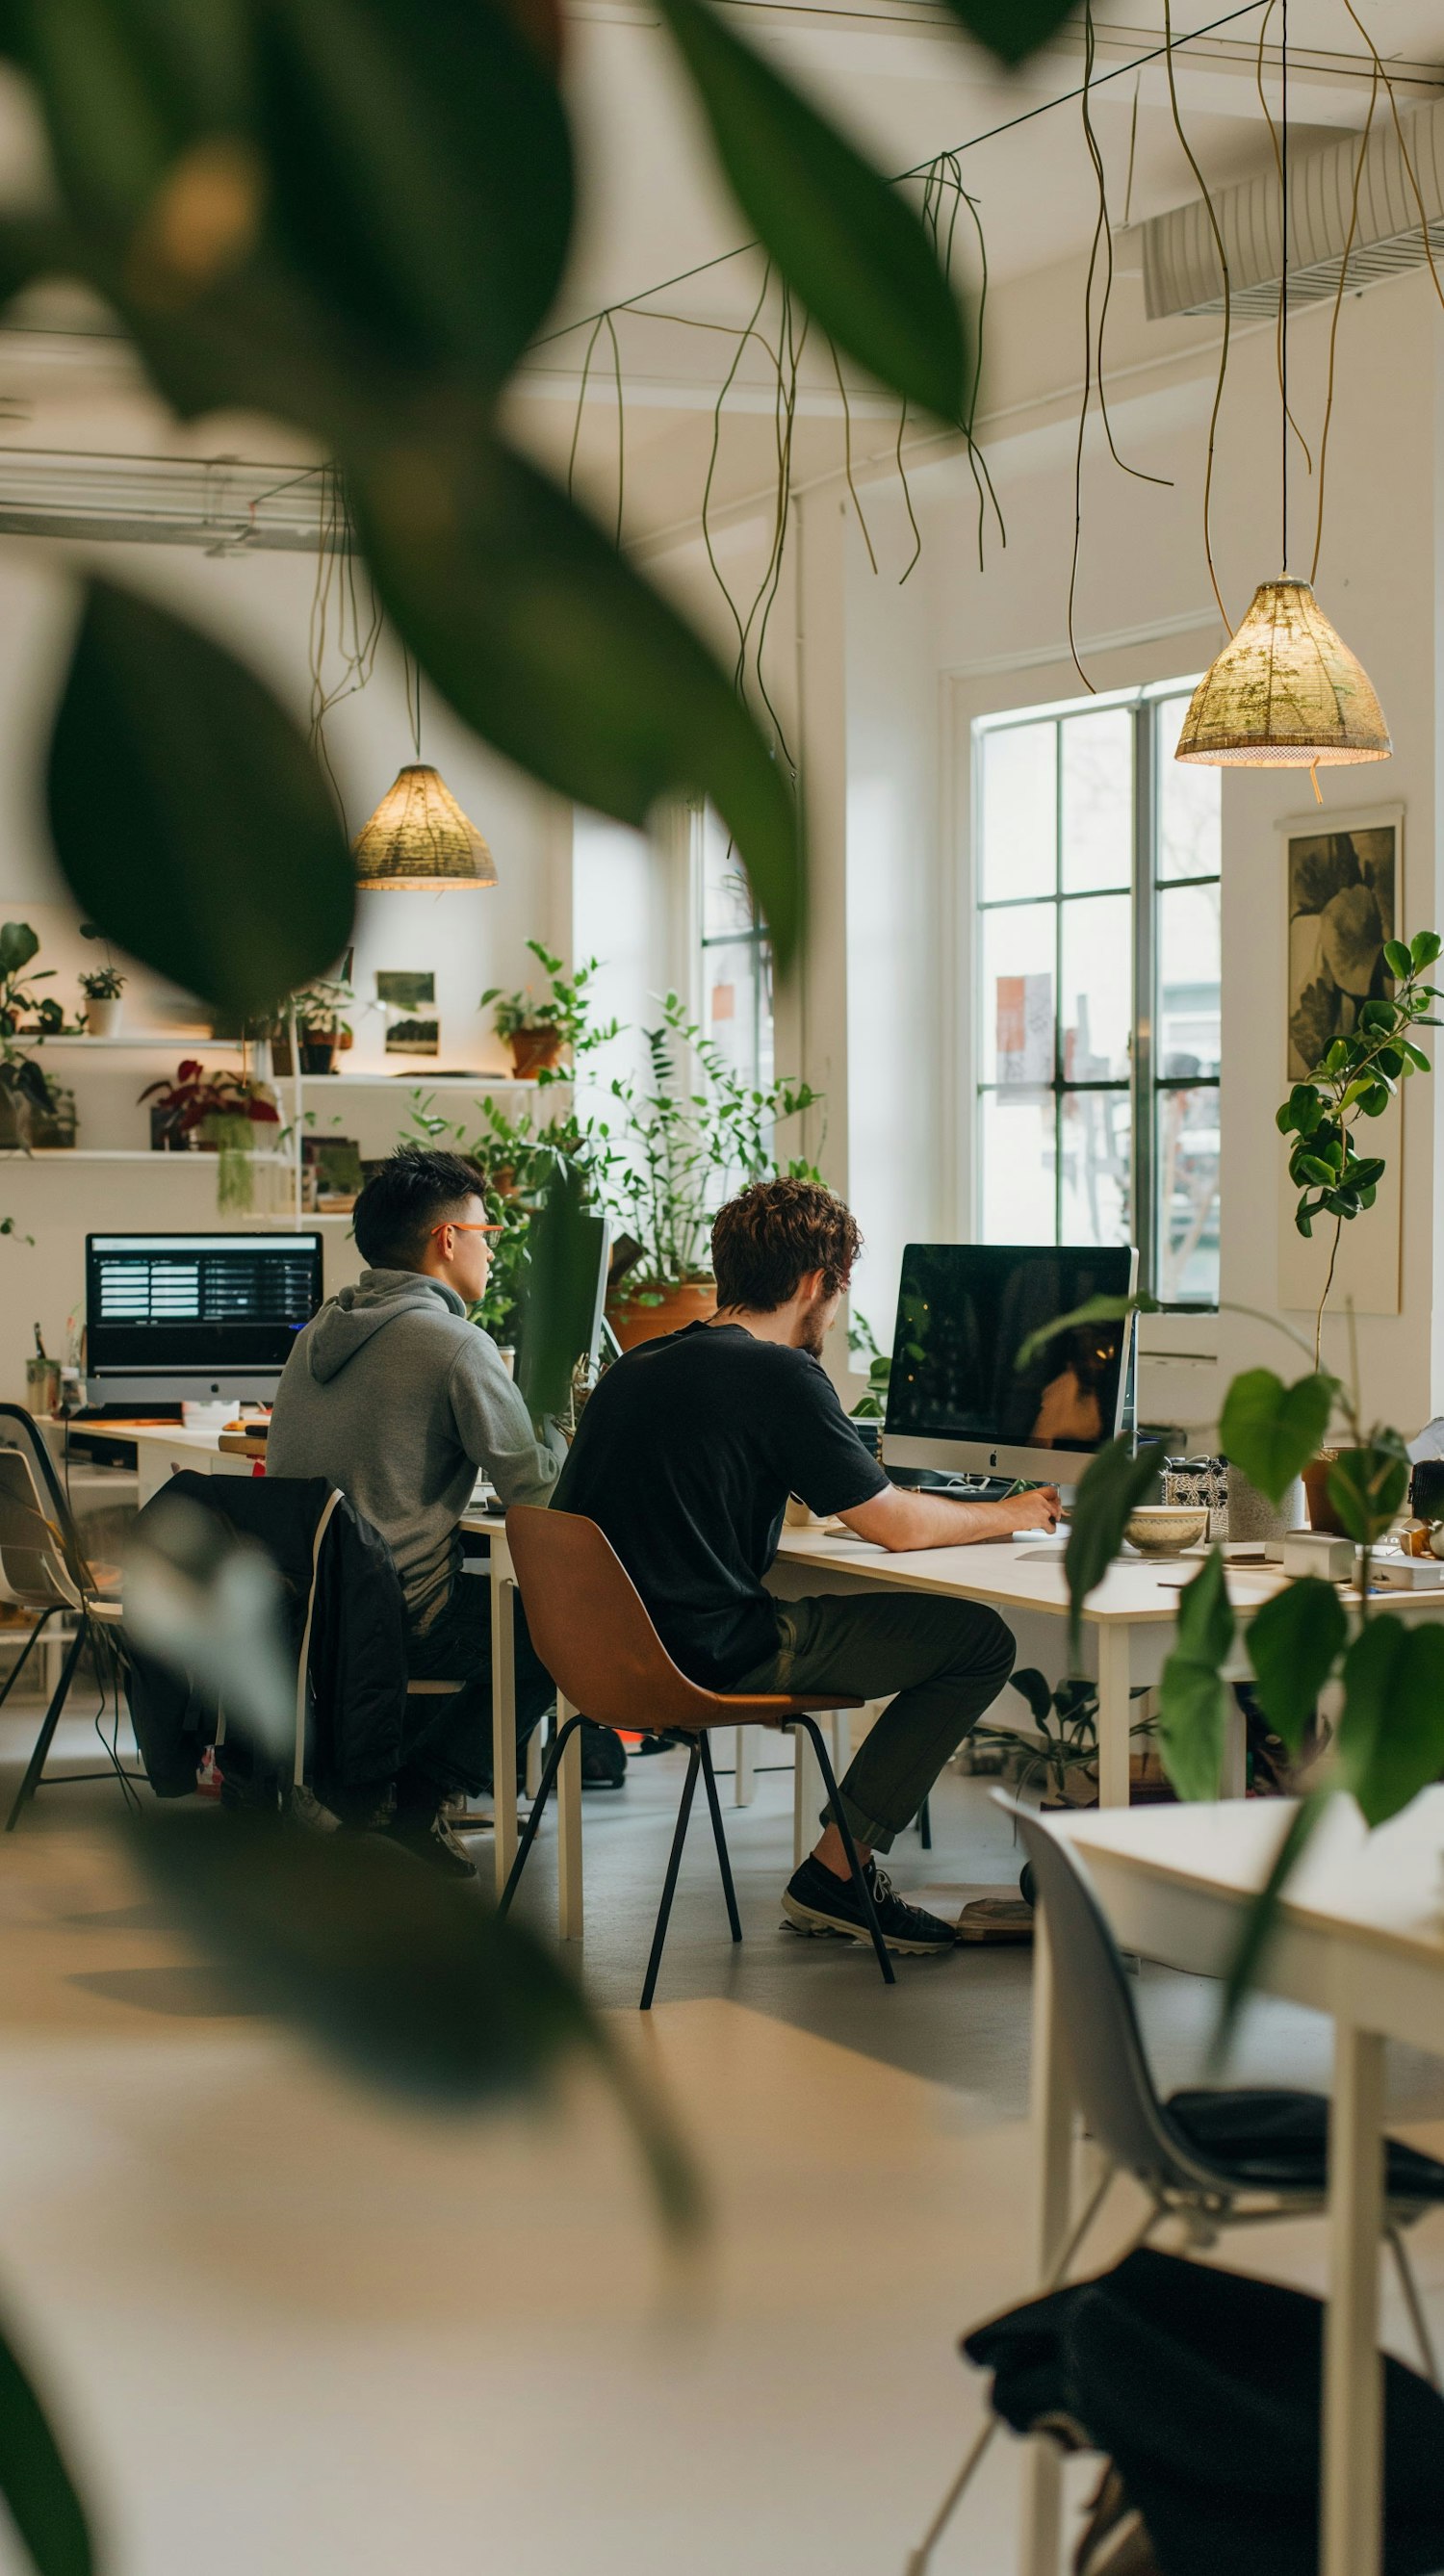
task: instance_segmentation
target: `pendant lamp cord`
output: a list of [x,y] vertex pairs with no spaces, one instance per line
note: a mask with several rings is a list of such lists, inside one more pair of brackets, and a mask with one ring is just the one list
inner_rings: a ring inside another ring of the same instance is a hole
[[413,657],[408,647],[403,642],[403,668],[407,712],[417,763],[421,758],[421,675],[418,661]]
[[1282,259],[1280,303],[1281,449],[1281,517],[1282,521],[1281,572],[1288,577],[1289,545],[1288,480],[1289,467],[1288,350],[1289,212],[1288,19],[1288,0],[1282,0],[1281,79],[1281,152],[1280,156]]

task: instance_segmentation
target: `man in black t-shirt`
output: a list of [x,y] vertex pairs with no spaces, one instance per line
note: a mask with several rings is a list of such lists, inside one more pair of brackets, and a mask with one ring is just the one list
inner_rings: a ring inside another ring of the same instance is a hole
[[[707,1689],[890,1698],[838,1790],[891,1949],[923,1953],[952,1947],[956,1928],[900,1899],[871,1859],[912,1821],[946,1760],[1005,1685],[1015,1656],[1011,1631],[984,1605],[907,1593],[828,1594],[783,1604],[764,1589],[790,1493],[891,1551],[952,1546],[1057,1524],[1058,1494],[1050,1487],[995,1505],[894,1488],[844,1412],[819,1357],[862,1241],[849,1209],[820,1185],[785,1177],[749,1188],[719,1212],[711,1237],[719,1306],[714,1320],[636,1347],[609,1371],[587,1402],[553,1505],[596,1520],[628,1570],[668,1651],[682,1670]],[[870,1938],[830,1808],[818,1844],[787,1886],[783,1911],[798,1931]]]

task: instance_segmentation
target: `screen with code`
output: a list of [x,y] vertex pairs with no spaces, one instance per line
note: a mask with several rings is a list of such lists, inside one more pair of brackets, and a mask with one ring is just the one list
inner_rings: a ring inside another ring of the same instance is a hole
[[280,1368],[297,1333],[314,1314],[322,1297],[321,1237],[303,1232],[257,1233],[92,1235],[87,1238],[87,1358],[90,1371]]

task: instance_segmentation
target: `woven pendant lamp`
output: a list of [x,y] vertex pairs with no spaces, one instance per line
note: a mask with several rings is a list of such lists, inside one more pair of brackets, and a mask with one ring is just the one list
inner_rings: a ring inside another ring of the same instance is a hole
[[1239,628],[1197,685],[1179,736],[1176,758],[1185,763],[1307,768],[1375,761],[1391,756],[1392,742],[1380,704],[1367,674],[1320,607],[1308,581],[1285,577],[1261,583]]
[[[1259,584],[1247,614],[1197,686],[1181,730],[1175,756],[1181,762],[1207,765],[1309,768],[1377,761],[1391,756],[1392,742],[1378,698],[1366,672],[1320,607],[1310,581],[1289,574],[1289,463],[1288,342],[1289,225],[1288,4],[1282,0],[1280,197],[1282,250],[1278,318],[1278,350],[1281,408],[1281,577]],[[1322,481],[1312,569],[1316,570],[1322,535]],[[1315,774],[1314,795],[1322,801]]]
[[359,890],[494,888],[498,882],[495,864],[486,839],[467,817],[434,767],[417,761],[400,769],[396,780],[351,845]]

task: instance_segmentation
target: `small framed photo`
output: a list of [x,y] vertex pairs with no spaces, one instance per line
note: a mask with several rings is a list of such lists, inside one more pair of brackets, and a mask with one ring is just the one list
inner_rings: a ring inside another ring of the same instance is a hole
[[376,974],[377,999],[384,1007],[410,1015],[435,1009],[436,998],[434,970],[378,970]]
[[385,1052],[436,1057],[439,1053],[439,1020],[433,1017],[406,1017],[388,1020],[385,1036]]

